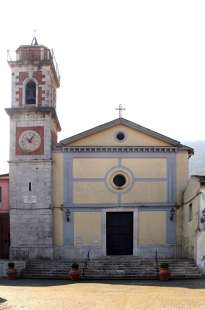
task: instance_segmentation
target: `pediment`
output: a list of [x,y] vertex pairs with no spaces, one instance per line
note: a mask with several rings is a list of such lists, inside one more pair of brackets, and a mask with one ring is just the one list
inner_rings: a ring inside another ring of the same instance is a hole
[[[176,146],[174,147],[184,146],[180,142],[163,135],[144,127],[137,124],[129,121],[123,118],[120,118],[101,125],[66,139],[60,141],[59,145],[64,147],[79,146],[157,146],[163,147]],[[123,133],[125,137],[121,141],[116,137],[119,132]]]

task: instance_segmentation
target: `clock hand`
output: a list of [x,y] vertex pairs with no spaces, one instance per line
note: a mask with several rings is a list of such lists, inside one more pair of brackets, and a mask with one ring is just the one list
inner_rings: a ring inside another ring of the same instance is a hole
[[33,143],[32,142],[34,135],[31,135],[33,136],[27,139],[29,143]]

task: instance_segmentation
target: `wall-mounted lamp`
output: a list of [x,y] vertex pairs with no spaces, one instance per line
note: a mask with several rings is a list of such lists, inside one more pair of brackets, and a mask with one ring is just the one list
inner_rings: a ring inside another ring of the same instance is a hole
[[71,213],[69,209],[67,207],[65,210],[66,219],[68,223],[70,221],[70,217]]
[[175,213],[175,209],[173,206],[170,211],[170,218],[169,216],[170,221],[173,221],[174,219]]
[[64,206],[63,202],[60,206],[62,211],[65,212],[66,220],[68,223],[70,221],[70,217],[71,213],[69,209],[64,207]]

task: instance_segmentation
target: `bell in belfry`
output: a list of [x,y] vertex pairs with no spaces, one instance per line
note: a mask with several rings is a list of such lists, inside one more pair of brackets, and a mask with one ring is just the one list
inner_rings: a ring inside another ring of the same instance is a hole
[[36,86],[35,82],[31,81],[29,81],[26,86],[26,104],[36,104]]

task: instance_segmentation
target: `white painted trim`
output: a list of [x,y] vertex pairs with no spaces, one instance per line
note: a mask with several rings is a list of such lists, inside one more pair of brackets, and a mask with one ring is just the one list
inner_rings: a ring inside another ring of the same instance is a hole
[[133,211],[133,255],[136,256],[137,256],[138,248],[138,237],[139,235],[138,230],[139,232],[138,226],[139,228],[138,221],[138,216],[139,208],[138,208],[134,210]]

